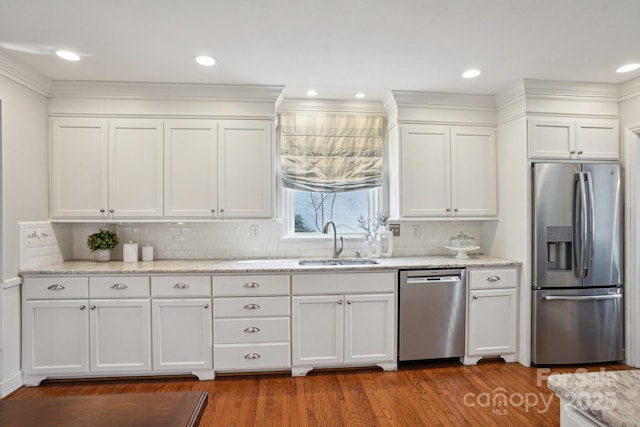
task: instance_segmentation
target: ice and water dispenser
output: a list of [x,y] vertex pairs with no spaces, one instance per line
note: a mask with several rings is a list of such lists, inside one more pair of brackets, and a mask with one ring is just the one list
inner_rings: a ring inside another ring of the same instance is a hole
[[572,270],[572,256],[573,228],[570,226],[547,226],[546,231],[546,271],[560,271],[564,270],[568,271]]

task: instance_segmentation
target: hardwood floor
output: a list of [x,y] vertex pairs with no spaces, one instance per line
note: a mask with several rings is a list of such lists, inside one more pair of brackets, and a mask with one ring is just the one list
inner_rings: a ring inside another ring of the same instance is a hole
[[[40,387],[22,388],[9,396],[9,400],[41,397],[129,393],[188,391],[207,391],[210,399],[201,422],[201,426],[387,426],[559,426],[559,401],[546,386],[546,377],[552,373],[573,373],[581,367],[543,368],[527,368],[517,363],[505,363],[499,360],[482,361],[476,366],[463,366],[451,360],[401,366],[397,372],[384,372],[377,369],[355,370],[312,371],[305,377],[292,377],[288,374],[232,376],[218,376],[214,381],[199,381],[190,377],[171,378],[64,381],[45,381]],[[621,364],[588,365],[587,371],[633,369]]]

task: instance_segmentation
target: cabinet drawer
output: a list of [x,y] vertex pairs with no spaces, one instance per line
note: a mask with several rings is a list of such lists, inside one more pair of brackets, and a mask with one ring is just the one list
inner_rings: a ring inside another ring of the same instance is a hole
[[289,317],[283,317],[279,318],[232,319],[214,319],[214,344],[262,343],[271,342],[286,342],[290,341],[290,326]]
[[25,278],[22,288],[23,295],[25,299],[60,299],[89,298],[89,282],[88,277],[66,277],[51,277]]
[[105,276],[103,277],[90,277],[89,281],[90,295],[91,298],[140,298],[149,297],[150,293],[149,284],[149,277],[145,276]]
[[277,343],[279,344],[219,345],[214,345],[214,370],[219,371],[248,371],[270,369],[289,369],[291,365],[290,360],[290,343]]
[[241,275],[221,276],[213,275],[213,295],[217,297],[220,296],[239,296],[262,295],[288,295],[290,291],[290,276],[286,275]]
[[214,298],[214,318],[233,317],[245,318],[250,317],[288,316],[290,315],[290,298],[288,297],[250,297],[228,298]]
[[151,277],[151,292],[154,297],[168,297],[172,298],[181,297],[211,297],[211,276],[161,276],[161,277]]
[[292,279],[293,295],[339,294],[350,293],[377,293],[394,292],[397,277],[397,273],[386,272],[384,273],[342,273],[300,274],[294,275]]
[[512,288],[517,286],[518,281],[516,268],[484,268],[480,269],[467,269],[467,277],[469,289],[496,288]]

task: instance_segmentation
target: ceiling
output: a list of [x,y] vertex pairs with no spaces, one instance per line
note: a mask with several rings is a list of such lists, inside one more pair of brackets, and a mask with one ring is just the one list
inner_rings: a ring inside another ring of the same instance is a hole
[[[311,87],[318,91],[317,99],[351,99],[356,91],[366,91],[368,100],[383,100],[391,90],[491,94],[507,89],[525,78],[535,79],[619,83],[640,76],[640,70],[621,75],[614,71],[621,65],[640,61],[640,0],[91,0],[0,0],[0,52],[19,64],[54,80],[78,80],[259,85],[284,85],[286,98],[304,98]],[[66,62],[52,54],[57,49],[73,50],[82,56],[79,62]],[[212,67],[198,66],[192,59],[201,53],[215,57],[218,63]],[[476,79],[463,79],[460,74],[468,68],[480,68],[484,73]]]

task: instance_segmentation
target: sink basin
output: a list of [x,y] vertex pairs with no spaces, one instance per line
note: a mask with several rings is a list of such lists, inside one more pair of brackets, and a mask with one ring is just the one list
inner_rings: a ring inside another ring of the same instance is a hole
[[300,260],[298,265],[305,266],[337,266],[344,265],[342,266],[361,265],[373,265],[378,264],[378,261],[371,259],[316,259]]

